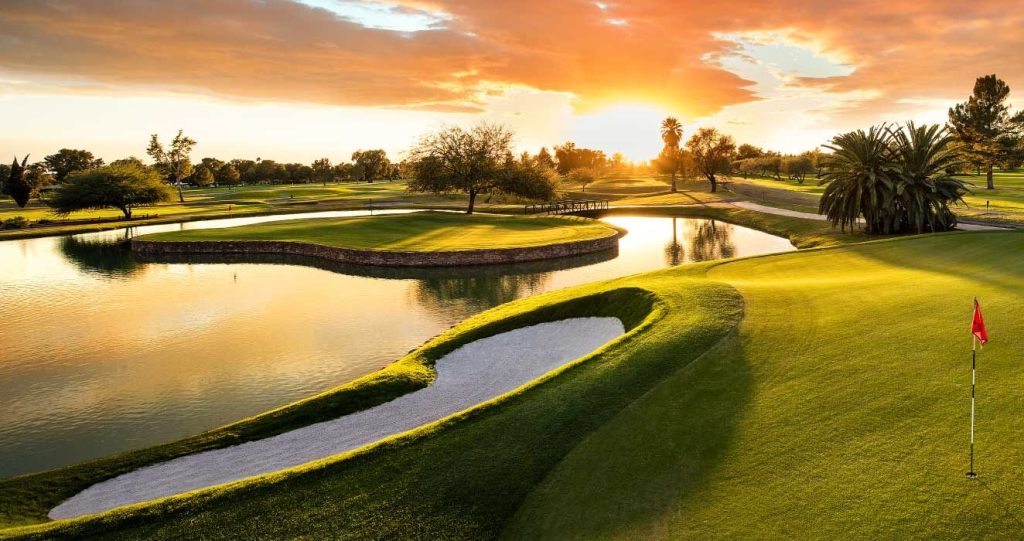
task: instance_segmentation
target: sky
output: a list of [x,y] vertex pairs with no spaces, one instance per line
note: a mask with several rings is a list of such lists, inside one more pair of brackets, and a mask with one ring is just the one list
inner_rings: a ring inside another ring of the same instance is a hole
[[322,156],[345,161],[356,149],[383,148],[396,159],[425,132],[445,126],[499,121],[516,130],[518,148],[530,151],[568,141],[640,161],[654,157],[662,146],[657,127],[667,115],[681,119],[686,138],[701,126],[715,126],[742,142],[791,153],[812,149],[838,133],[886,121],[944,122],[948,106],[967,97],[977,76],[996,73],[1013,88],[1024,82],[1023,2],[979,0],[848,0],[843,2],[736,0],[727,3],[681,0],[486,0],[0,0],[0,156],[31,153],[36,159],[62,148],[85,148],[106,159],[144,155],[150,133],[169,139],[180,129],[199,141],[193,157],[254,158],[309,162]]

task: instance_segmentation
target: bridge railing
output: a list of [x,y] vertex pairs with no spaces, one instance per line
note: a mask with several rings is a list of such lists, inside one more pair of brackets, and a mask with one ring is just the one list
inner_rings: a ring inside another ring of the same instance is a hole
[[530,204],[524,206],[524,214],[572,214],[578,212],[601,210],[605,210],[609,208],[609,200],[605,199],[562,199],[542,203]]

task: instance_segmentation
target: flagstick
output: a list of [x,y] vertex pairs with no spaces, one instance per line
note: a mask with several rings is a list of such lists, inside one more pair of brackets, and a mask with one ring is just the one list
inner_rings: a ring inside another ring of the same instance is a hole
[[974,458],[974,435],[975,413],[975,395],[976,373],[976,353],[977,337],[972,334],[972,378],[971,401],[971,421],[970,444],[970,465],[969,470],[966,474],[967,478],[972,479],[978,476],[973,470]]

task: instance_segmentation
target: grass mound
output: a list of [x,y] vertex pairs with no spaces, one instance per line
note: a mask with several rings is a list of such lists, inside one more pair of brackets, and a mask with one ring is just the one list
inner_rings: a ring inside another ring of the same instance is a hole
[[588,219],[555,216],[516,216],[435,212],[412,213],[374,216],[277,221],[236,227],[179,231],[145,235],[139,239],[151,241],[292,241],[355,249],[390,251],[453,251],[531,247],[601,238],[614,235],[618,232],[610,226]]

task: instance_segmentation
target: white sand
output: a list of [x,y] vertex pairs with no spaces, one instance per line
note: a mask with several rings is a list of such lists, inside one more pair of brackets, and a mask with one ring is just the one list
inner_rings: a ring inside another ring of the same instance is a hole
[[362,447],[387,437],[407,431],[466,409],[521,386],[570,361],[582,357],[625,332],[618,318],[598,318],[576,318],[526,327],[479,340],[464,346],[438,360],[436,381],[432,385],[378,406],[333,420],[315,424],[265,439],[182,457],[136,470],[91,486],[52,509],[48,515],[54,520],[102,512],[118,507],[230,482],[288,468]]

